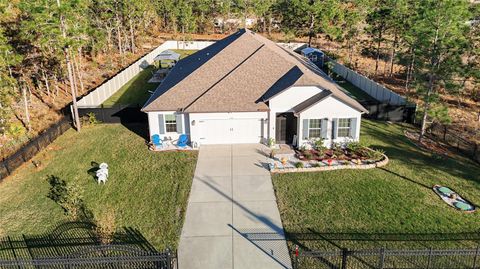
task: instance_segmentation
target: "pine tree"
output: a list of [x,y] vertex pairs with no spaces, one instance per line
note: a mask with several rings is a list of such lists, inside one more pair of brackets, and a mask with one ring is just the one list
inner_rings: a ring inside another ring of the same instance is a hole
[[424,0],[419,5],[418,15],[415,19],[415,23],[409,37],[415,45],[415,51],[416,63],[415,74],[417,78],[417,83],[416,87],[418,95],[423,103],[421,111],[421,132],[419,138],[420,142],[427,129],[429,121],[436,118],[440,115],[444,115],[447,113],[434,113],[440,106],[439,92],[442,88],[445,92],[451,91],[455,81],[454,79],[464,74],[459,73],[461,65],[463,65],[462,58],[467,41],[468,26],[466,23],[470,16],[468,9],[468,2],[455,0]]

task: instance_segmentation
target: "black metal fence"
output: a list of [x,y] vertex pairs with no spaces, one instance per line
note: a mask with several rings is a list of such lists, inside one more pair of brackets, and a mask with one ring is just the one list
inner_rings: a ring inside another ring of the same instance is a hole
[[90,247],[69,256],[61,257],[46,257],[35,259],[24,259],[0,260],[0,268],[147,268],[170,269],[176,268],[176,255],[170,251],[160,252],[151,252],[141,251],[127,246],[119,245],[104,245],[100,246]]
[[293,269],[300,269],[306,268],[311,269],[361,269],[365,268],[378,269],[437,269],[441,268],[458,269],[476,269],[480,268],[480,249],[452,249],[436,250],[432,249],[418,250],[398,250],[384,249],[362,250],[350,250],[346,249],[335,251],[299,251],[297,247],[293,257]]
[[16,169],[24,163],[28,161],[34,157],[38,152],[45,148],[58,137],[66,131],[71,128],[71,123],[67,117],[63,117],[62,119],[50,127],[40,134],[35,138],[31,140],[25,145],[10,156],[0,162],[0,181],[12,173]]
[[439,139],[451,147],[473,159],[476,162],[480,163],[480,145],[474,142],[475,141],[470,141],[458,135],[460,133],[455,130],[449,130],[449,126],[438,124],[431,125],[428,130],[428,133]]
[[14,237],[8,236],[0,239],[0,268],[148,268],[171,269],[177,268],[177,253],[168,249],[162,252],[157,251],[143,236],[139,231],[129,227],[114,233],[111,243],[103,245],[95,230],[95,224],[88,222],[67,222],[56,227],[49,233],[41,235],[23,235]]
[[109,107],[87,108],[79,108],[79,113],[81,117],[87,117],[91,113],[95,114],[96,119],[103,123],[144,123],[148,122],[148,118],[146,113],[142,112],[140,106],[124,105],[116,105]]

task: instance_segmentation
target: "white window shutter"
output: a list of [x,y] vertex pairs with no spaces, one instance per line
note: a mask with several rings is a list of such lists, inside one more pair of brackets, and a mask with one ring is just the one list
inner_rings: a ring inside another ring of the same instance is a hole
[[165,125],[164,116],[163,114],[159,114],[158,117],[159,133],[160,134],[165,134]]
[[354,139],[356,139],[357,122],[357,118],[351,118],[350,121],[350,137]]
[[309,137],[308,131],[309,125],[309,120],[307,119],[303,119],[303,137],[304,139],[308,139]]
[[321,122],[321,138],[326,139],[328,138],[328,119],[322,119]]
[[333,138],[334,139],[336,139],[338,135],[338,118],[333,118],[332,121]]

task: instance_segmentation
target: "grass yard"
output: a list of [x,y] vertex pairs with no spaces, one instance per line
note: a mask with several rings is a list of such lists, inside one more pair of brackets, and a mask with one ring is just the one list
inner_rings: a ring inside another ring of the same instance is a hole
[[158,87],[159,83],[148,83],[148,80],[152,77],[152,73],[155,69],[152,65],[143,70],[137,75],[129,81],[103,103],[102,105],[108,107],[116,105],[135,105],[142,106],[147,101],[151,94],[150,95],[149,91],[154,91]]
[[[159,83],[148,83],[148,81],[152,76],[152,72],[156,71],[156,67],[150,66],[143,70],[136,76],[124,85],[115,93],[102,104],[107,107],[115,105],[134,105],[143,106],[146,101],[147,101],[151,94],[149,91],[154,91],[159,85]],[[184,58],[196,52],[196,50],[173,50],[181,55],[180,59]]]
[[[31,162],[18,169],[14,174],[0,183],[0,236],[24,234],[28,235],[44,233],[61,222],[68,220],[60,206],[47,197],[50,185],[46,180],[48,176],[53,175],[70,183],[74,182],[83,189],[83,199],[87,209],[91,211],[96,218],[108,208],[114,209],[116,228],[129,227],[138,229],[159,251],[167,247],[176,248],[182,225],[196,160],[196,152],[152,152],[147,149],[143,138],[120,124],[84,127],[80,133],[70,130],[60,137],[45,150],[33,158],[42,165],[36,169]],[[92,160],[98,163],[105,162],[109,164],[109,179],[106,185],[98,185],[89,172]]]
[[403,135],[403,130],[409,126],[363,120],[361,141],[372,148],[384,149],[391,162],[385,167],[368,170],[343,170],[314,173],[299,173],[279,174],[272,177],[285,230],[289,233],[297,233],[297,243],[307,248],[318,249],[329,249],[341,247],[356,248],[378,248],[383,246],[391,248],[460,247],[476,247],[479,241],[480,212],[466,214],[449,207],[430,189],[435,183],[448,186],[475,204],[480,205],[480,166],[463,157],[443,159],[418,148]]
[[359,102],[369,101],[373,101],[376,102],[376,100],[371,96],[364,91],[354,85],[340,76],[332,72],[331,76],[336,82],[339,85],[348,92],[350,96]]

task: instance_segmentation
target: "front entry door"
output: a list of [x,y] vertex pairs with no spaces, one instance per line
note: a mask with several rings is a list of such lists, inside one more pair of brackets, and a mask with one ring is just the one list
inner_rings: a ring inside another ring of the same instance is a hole
[[276,143],[280,144],[284,144],[286,143],[287,123],[287,117],[283,114],[276,116],[276,135],[275,137]]
[[276,143],[283,144],[292,144],[293,142],[294,137],[297,133],[297,119],[294,115],[293,113],[289,112],[287,113],[282,113],[277,115],[276,118]]

